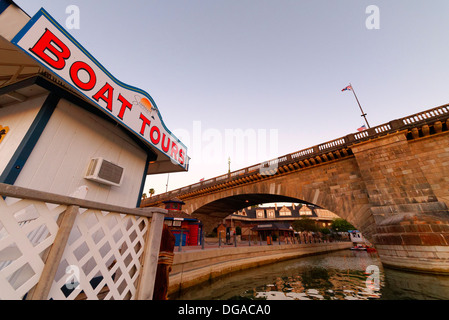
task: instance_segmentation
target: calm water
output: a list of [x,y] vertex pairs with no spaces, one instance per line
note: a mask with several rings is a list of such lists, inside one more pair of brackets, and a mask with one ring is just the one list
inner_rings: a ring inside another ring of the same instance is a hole
[[394,270],[383,267],[376,253],[356,252],[349,250],[344,250],[327,254],[301,258],[243,271],[217,279],[212,280],[208,283],[188,289],[169,298],[184,300],[208,299],[215,300],[240,299],[293,300],[356,300],[379,299],[391,300],[402,299],[440,299],[449,300],[449,276],[440,276],[424,274],[419,274]]

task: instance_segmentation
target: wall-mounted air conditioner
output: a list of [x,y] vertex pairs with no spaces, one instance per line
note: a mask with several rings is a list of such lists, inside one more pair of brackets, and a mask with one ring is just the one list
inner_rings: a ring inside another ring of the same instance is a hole
[[124,168],[117,165],[100,157],[92,158],[89,164],[86,174],[84,178],[104,184],[116,186],[120,186],[123,178]]

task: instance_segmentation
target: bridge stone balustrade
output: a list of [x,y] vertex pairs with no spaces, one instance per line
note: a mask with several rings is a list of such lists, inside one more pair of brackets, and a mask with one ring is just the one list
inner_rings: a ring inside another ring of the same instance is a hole
[[142,206],[162,206],[162,201],[177,197],[185,202],[184,210],[203,221],[207,231],[228,214],[251,205],[267,202],[296,202],[311,203],[327,209],[346,219],[358,228],[376,247],[383,263],[389,266],[433,273],[449,273],[449,106],[444,105],[343,137],[199,183],[149,198],[142,202]]

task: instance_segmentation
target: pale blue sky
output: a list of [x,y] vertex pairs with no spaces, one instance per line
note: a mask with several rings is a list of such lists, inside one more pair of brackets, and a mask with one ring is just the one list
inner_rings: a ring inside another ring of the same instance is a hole
[[[65,25],[67,5],[75,4],[80,8],[80,29],[68,31],[119,80],[147,91],[156,102],[167,126],[187,145],[191,163],[189,173],[170,174],[169,190],[226,173],[230,155],[232,171],[269,159],[239,155],[218,150],[219,161],[207,161],[205,149],[213,149],[219,135],[225,145],[225,129],[277,130],[276,157],[353,133],[364,123],[352,92],[340,92],[351,81],[372,126],[440,105],[449,103],[449,0],[420,1],[406,0],[385,1],[343,0],[172,0],[166,1],[130,0],[124,1],[88,0],[15,0],[31,17],[43,6],[60,24]],[[370,16],[365,11],[370,4],[380,8],[380,30],[367,30],[365,20]],[[166,175],[148,176],[145,192],[152,186],[159,193],[165,191]],[[194,128],[200,121],[202,137],[194,141]]]

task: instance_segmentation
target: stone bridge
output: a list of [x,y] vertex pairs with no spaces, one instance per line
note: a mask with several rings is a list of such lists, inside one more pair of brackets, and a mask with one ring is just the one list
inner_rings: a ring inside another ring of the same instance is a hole
[[362,131],[265,162],[146,199],[141,206],[161,206],[163,201],[177,197],[185,202],[185,211],[203,221],[206,226],[216,223],[232,212],[251,205],[270,202],[294,202],[311,203],[331,211],[352,223],[374,244],[383,263],[392,267],[437,273],[449,273],[449,105],[444,105]]

